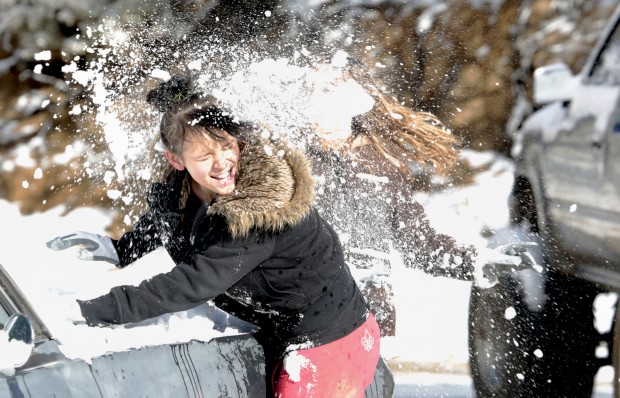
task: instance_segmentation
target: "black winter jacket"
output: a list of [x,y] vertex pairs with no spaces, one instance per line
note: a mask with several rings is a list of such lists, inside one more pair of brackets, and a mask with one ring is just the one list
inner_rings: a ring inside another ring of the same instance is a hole
[[365,145],[349,156],[314,150],[313,156],[321,161],[314,162],[314,171],[317,176],[317,189],[316,206],[321,214],[334,228],[341,238],[347,262],[366,269],[385,261],[390,251],[390,243],[401,254],[405,267],[420,269],[431,275],[469,281],[474,279],[474,267],[478,254],[474,246],[460,244],[450,236],[436,232],[429,222],[424,209],[413,197],[414,190],[397,169],[384,156],[377,154],[370,145]]
[[312,206],[313,188],[311,173],[305,157],[298,152],[265,147],[261,144],[248,144],[242,150],[236,189],[233,194],[216,198],[212,204],[201,203],[192,195],[180,211],[176,205],[183,178],[182,173],[173,173],[166,183],[155,185],[150,196],[150,210],[141,219],[134,230],[115,242],[122,267],[164,244],[177,264],[170,272],[157,275],[137,286],[121,286],[111,289],[110,293],[94,299],[80,302],[82,313],[89,325],[135,322],[172,312],[186,310],[213,299],[218,306],[242,319],[259,326],[264,333],[273,336],[277,345],[302,344],[318,345],[333,341],[349,333],[362,323],[368,315],[367,307],[344,261],[343,252],[337,235]]

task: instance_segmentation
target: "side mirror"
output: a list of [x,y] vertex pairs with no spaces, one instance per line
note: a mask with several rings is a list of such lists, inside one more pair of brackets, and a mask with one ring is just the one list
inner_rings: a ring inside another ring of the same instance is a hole
[[543,105],[550,102],[559,101],[566,101],[571,99],[574,90],[576,86],[576,79],[569,67],[563,63],[557,63],[535,69],[534,73],[533,86],[533,95],[535,103]]
[[34,345],[34,328],[29,317],[23,314],[15,314],[8,318],[3,330],[7,341],[0,341],[2,356],[0,367],[18,367],[23,365],[29,358],[32,352]]

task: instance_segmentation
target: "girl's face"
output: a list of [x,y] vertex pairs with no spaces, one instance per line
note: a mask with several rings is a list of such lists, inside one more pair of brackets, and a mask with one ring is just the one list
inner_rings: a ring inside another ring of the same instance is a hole
[[201,200],[211,202],[216,195],[227,195],[232,193],[235,188],[240,151],[237,140],[232,136],[223,130],[213,129],[222,139],[216,140],[206,135],[194,135],[184,143],[182,154],[178,156],[169,151],[165,152],[166,159],[178,170],[187,170],[193,180],[192,185],[192,190]]

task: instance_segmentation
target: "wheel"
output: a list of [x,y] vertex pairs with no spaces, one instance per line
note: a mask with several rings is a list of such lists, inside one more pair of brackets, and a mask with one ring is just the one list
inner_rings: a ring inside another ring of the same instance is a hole
[[595,287],[582,280],[564,275],[558,275],[552,271],[546,286],[547,299],[540,312],[529,310],[520,292],[519,282],[511,278],[505,278],[491,289],[472,288],[470,303],[469,342],[470,367],[477,397],[519,397],[590,398],[594,379],[600,363],[595,357],[595,350],[601,335],[595,330],[592,306],[595,296],[600,292]]
[[571,270],[571,260],[564,258],[554,238],[552,223],[548,215],[542,180],[537,177],[538,152],[534,148],[527,152],[527,168],[529,177],[516,177],[511,220],[517,224],[529,224],[529,231],[540,235],[541,265],[545,265],[543,282],[546,299],[539,302],[539,307],[528,306],[528,292],[520,275],[503,278],[497,285],[490,289],[471,288],[469,329],[470,366],[477,397],[534,397],[575,398],[591,396],[593,380],[600,364],[595,357],[595,349],[601,339],[600,334],[594,329],[593,301],[599,291],[595,286],[579,278],[563,273],[559,269]]
[[613,385],[614,391],[614,398],[620,398],[620,304],[620,298],[616,306],[616,313],[613,326],[613,340],[612,359],[612,363],[614,371]]
[[380,357],[371,386],[368,386],[365,392],[365,398],[392,398],[395,385],[394,378],[384,359]]
[[537,358],[535,354],[536,342],[536,332],[540,319],[540,314],[530,310],[524,302],[517,286],[519,282],[512,278],[502,278],[495,287],[485,289],[474,286],[471,291],[469,317],[469,359],[476,396],[480,398],[495,397],[533,397],[529,390]]
[[603,338],[594,326],[594,318],[593,305],[595,297],[600,291],[596,286],[582,279],[554,270],[550,270],[546,288],[548,299],[542,315],[540,337],[541,350],[544,354],[538,377],[543,387],[544,396],[579,398],[591,398],[594,378],[601,364],[595,355],[596,347]]

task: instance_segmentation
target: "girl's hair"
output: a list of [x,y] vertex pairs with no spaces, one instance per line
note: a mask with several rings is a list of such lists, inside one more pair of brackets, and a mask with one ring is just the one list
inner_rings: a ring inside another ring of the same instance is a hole
[[197,90],[191,79],[176,74],[158,87],[148,92],[147,102],[163,113],[160,124],[160,137],[165,147],[176,155],[181,155],[184,143],[192,136],[204,134],[215,140],[220,140],[224,138],[218,130],[223,130],[236,138],[240,138],[251,126],[237,120],[234,116],[218,103],[216,98],[210,95],[205,95]]
[[350,77],[364,87],[368,93],[375,101],[373,108],[369,111],[353,118],[352,127],[353,133],[352,140],[362,133],[371,144],[375,150],[400,170],[405,177],[412,177],[412,163],[416,162],[423,165],[431,165],[439,172],[447,170],[455,163],[459,153],[458,148],[461,143],[459,138],[451,134],[439,120],[431,113],[413,110],[399,103],[397,99],[389,95],[384,94],[364,67],[357,60],[349,59],[344,75]]

